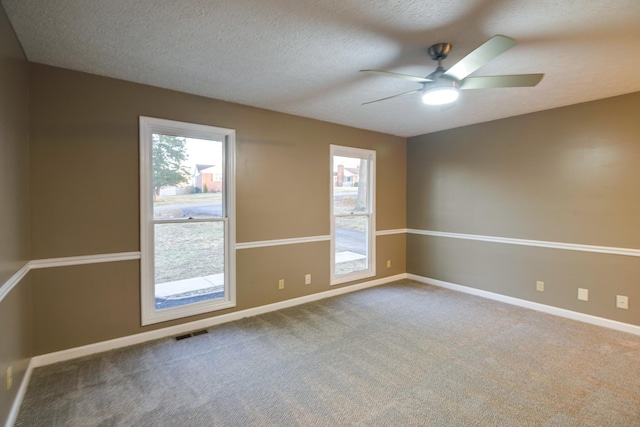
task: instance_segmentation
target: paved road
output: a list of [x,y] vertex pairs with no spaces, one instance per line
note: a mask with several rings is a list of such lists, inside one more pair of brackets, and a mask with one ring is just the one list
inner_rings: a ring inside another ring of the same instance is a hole
[[336,228],[336,246],[343,250],[365,255],[367,246],[366,233],[354,230],[341,228]]
[[180,298],[165,298],[155,297],[155,305],[156,309],[163,309],[186,305],[191,304],[198,302],[211,300],[224,297],[224,291],[208,294],[204,294],[195,296]]

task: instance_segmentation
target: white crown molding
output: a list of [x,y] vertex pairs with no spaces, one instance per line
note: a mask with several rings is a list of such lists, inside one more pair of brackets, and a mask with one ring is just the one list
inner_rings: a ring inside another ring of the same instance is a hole
[[407,229],[407,233],[420,235],[460,239],[517,245],[567,250],[628,256],[640,257],[640,249],[624,248],[580,244],[556,242],[511,238],[457,233],[412,229]]
[[629,333],[636,335],[640,335],[640,326],[625,323],[556,307],[525,300],[470,287],[412,274],[407,274],[407,278],[415,281],[485,298],[550,314],[598,326]]

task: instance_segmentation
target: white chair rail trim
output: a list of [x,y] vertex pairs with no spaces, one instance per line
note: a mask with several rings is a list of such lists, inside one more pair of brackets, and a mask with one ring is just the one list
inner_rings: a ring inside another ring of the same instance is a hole
[[626,248],[581,244],[557,242],[501,237],[481,235],[456,233],[425,230],[411,229],[406,229],[409,234],[470,240],[497,243],[557,249],[598,253],[640,257],[640,249]]
[[[140,259],[141,255],[140,251],[90,255],[64,257],[32,260],[27,262],[0,287],[0,303],[19,282],[33,269],[59,267],[87,264],[133,260]],[[331,235],[316,236],[260,241],[236,243],[235,248],[236,250],[297,244],[311,243],[325,241],[330,241]],[[407,229],[398,229],[396,230],[383,230],[375,232],[377,236],[395,234],[406,233]]]

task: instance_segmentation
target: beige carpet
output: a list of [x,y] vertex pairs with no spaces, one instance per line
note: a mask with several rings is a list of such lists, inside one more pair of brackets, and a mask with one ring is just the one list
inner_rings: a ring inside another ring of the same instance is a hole
[[16,426],[302,426],[367,425],[385,426],[640,426],[640,337],[589,325],[409,281],[400,282],[328,299],[211,328],[207,334],[179,341],[168,339],[35,369]]

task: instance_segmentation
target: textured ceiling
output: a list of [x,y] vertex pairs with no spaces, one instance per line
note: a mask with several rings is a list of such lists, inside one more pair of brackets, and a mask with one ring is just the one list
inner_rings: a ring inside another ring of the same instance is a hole
[[[640,91],[640,0],[216,0],[1,0],[30,61],[152,85],[258,107],[401,136],[412,136],[611,96]],[[473,75],[545,73],[543,81],[534,88],[487,89],[462,92],[455,106],[446,109],[422,104],[418,94],[362,106],[364,102],[419,88],[420,84],[357,72],[369,68],[426,76],[435,68],[425,49],[435,42],[452,42],[453,51],[443,65],[447,67],[497,33],[515,38],[519,44],[476,71]]]

